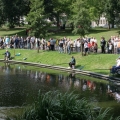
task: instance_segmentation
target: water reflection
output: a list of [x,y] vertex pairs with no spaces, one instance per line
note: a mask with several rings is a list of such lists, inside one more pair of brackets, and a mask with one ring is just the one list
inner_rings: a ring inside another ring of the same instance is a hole
[[107,90],[108,94],[112,97],[118,102],[120,102],[120,90],[118,89],[119,87],[114,86],[110,85],[112,86],[108,85],[108,89]]
[[25,104],[29,104],[33,102],[35,100],[39,90],[40,90],[43,92],[45,92],[51,90],[70,91],[75,91],[78,93],[80,93],[81,97],[85,97],[92,101],[97,102],[107,102],[114,101],[114,95],[111,95],[108,91],[112,90],[112,92],[119,92],[114,89],[113,88],[116,86],[109,84],[104,84],[100,82],[96,82],[88,80],[81,78],[75,77],[77,76],[73,73],[68,73],[65,75],[61,74],[63,73],[55,74],[51,74],[47,72],[40,71],[37,69],[24,69],[28,67],[27,66],[19,65],[14,65],[6,64],[0,66],[0,106],[21,106]]

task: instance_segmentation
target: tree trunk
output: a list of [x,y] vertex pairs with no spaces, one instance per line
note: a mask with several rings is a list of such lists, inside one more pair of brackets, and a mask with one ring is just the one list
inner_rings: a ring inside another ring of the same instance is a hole
[[75,29],[74,28],[73,23],[71,23],[70,27],[71,25],[71,30]]
[[98,27],[99,25],[99,20],[96,20],[96,23]]
[[60,25],[59,20],[59,13],[58,11],[56,17],[57,23],[57,27],[61,26]]
[[9,29],[10,28],[14,28],[15,26],[14,27],[14,22],[13,21],[9,21],[8,24]]
[[112,26],[110,27],[114,28],[114,20],[112,20]]
[[38,54],[39,52],[39,47],[38,45],[37,52]]
[[110,31],[110,22],[108,22],[108,28]]
[[65,25],[64,23],[62,29],[65,30]]

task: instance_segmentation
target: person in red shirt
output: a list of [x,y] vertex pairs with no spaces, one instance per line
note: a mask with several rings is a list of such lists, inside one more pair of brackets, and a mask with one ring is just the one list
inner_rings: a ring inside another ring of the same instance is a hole
[[92,46],[90,42],[88,42],[88,53],[90,53],[91,49]]

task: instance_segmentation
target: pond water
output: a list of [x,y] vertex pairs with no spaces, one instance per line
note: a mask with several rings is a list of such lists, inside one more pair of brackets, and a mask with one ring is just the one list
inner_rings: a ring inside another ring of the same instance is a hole
[[6,115],[17,114],[20,108],[29,104],[33,103],[33,101],[37,98],[38,92],[40,89],[42,92],[46,92],[52,90],[58,90],[62,92],[70,91],[74,91],[76,93],[80,94],[81,98],[85,97],[86,98],[96,106],[104,108],[109,107],[113,108],[111,112],[116,116],[120,115],[119,113],[120,109],[120,101],[119,94],[117,100],[114,93],[119,93],[120,89],[119,85],[116,85],[107,81],[95,78],[88,77],[80,75],[76,75],[73,73],[66,73],[62,71],[57,71],[46,69],[42,69],[35,67],[31,66],[33,67],[23,65],[11,64],[6,64],[0,63],[0,118],[4,117]]

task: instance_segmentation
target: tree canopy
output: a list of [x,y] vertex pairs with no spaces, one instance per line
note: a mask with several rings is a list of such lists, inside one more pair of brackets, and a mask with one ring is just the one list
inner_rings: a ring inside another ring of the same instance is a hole
[[[118,26],[120,23],[120,0],[100,0],[102,1],[94,0],[41,0],[15,0],[0,0],[0,14],[1,12],[0,19],[0,25],[4,24],[7,22],[9,23],[9,27],[13,27],[20,24],[20,17],[23,16],[27,16],[27,20],[29,24],[32,28],[37,28],[33,30],[37,31],[45,31],[39,36],[45,36],[45,35],[47,32],[47,26],[48,26],[45,20],[49,18],[52,22],[55,18],[58,27],[60,26],[60,22],[61,16],[63,13],[67,16],[67,23],[72,26],[72,29],[75,34],[79,34],[82,36],[84,36],[88,31],[91,25],[91,21],[95,21],[97,25],[99,24],[99,20],[101,15],[104,14],[108,22],[109,26],[112,26],[112,29],[116,23]],[[37,32],[33,32],[36,33],[34,34],[38,36],[38,34]],[[64,21],[64,29],[65,27],[66,21],[65,23]],[[41,27],[41,21],[43,26]],[[35,5],[37,6],[35,9]],[[43,29],[44,27],[44,30],[41,30]],[[40,15],[41,13],[41,17]],[[34,23],[34,27],[33,25]]]
[[73,33],[78,34],[81,36],[83,36],[89,31],[91,23],[91,21],[89,13],[89,9],[86,3],[86,0],[84,1],[80,0],[76,0],[76,2],[74,3],[72,8],[73,10],[72,20],[74,28]]
[[6,20],[9,24],[10,29],[11,28],[15,26],[15,25],[19,25],[20,23],[19,24],[20,20],[20,17],[26,15],[28,13],[29,9],[29,0],[0,0],[0,10],[1,14],[0,19],[0,24],[2,24],[6,22]]
[[30,34],[35,35],[37,37],[45,37],[47,34],[47,30],[50,24],[47,20],[46,21],[47,15],[45,13],[43,4],[43,0],[39,1],[40,0],[30,0],[30,11],[27,16],[27,20],[29,24],[28,27],[28,28],[32,29],[31,30]]

